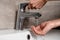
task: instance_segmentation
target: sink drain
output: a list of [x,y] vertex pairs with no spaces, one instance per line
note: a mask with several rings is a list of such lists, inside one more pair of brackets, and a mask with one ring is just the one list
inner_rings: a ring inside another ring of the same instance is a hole
[[30,35],[28,33],[27,38],[27,40],[30,40]]

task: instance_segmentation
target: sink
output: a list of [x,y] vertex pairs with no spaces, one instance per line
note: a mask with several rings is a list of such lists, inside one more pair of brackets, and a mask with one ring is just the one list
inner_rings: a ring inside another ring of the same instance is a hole
[[17,31],[19,30],[10,29],[8,30],[0,30],[0,39],[3,40],[28,40],[28,36],[29,34],[30,38],[29,40],[60,40],[60,30],[55,30],[57,29],[53,30],[52,30],[45,35],[46,36],[42,36],[38,35],[40,36],[36,35],[38,36],[34,36],[29,32],[31,31],[26,30],[20,31],[22,30]]
[[[27,30],[24,30],[22,31],[20,30],[18,31],[18,30],[9,29],[9,30],[0,30],[0,38],[1,40],[38,40],[37,37],[34,37],[31,35],[30,31]],[[41,36],[40,36],[39,40],[42,40]],[[28,36],[29,36],[29,37]],[[29,39],[28,39],[29,38]]]
[[34,40],[33,39],[29,31],[23,31],[11,30],[1,30],[0,33],[0,39],[3,40],[29,40],[27,39],[28,35],[30,36],[30,40]]

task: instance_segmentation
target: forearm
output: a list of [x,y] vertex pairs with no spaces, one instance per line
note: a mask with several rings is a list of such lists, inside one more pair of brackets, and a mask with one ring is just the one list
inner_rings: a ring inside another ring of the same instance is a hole
[[53,20],[53,22],[55,26],[56,27],[60,27],[60,19],[55,19],[57,20]]
[[58,22],[56,23],[58,27],[59,25],[60,27],[60,19],[56,20]]

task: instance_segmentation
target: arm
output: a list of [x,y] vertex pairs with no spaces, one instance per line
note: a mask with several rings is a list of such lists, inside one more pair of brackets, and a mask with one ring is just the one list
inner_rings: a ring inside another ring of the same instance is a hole
[[60,27],[60,19],[56,19],[56,20],[47,21],[42,23],[36,27],[34,26],[32,26],[32,31],[37,34],[40,35],[44,35],[52,29],[58,27]]

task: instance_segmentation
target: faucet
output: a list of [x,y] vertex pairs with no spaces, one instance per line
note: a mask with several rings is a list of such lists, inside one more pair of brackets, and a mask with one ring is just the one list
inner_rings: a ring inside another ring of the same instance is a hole
[[27,27],[27,26],[29,23],[29,18],[35,17],[33,18],[37,19],[42,15],[38,12],[28,12],[24,11],[27,9],[25,9],[28,4],[29,3],[20,3],[18,13],[17,12],[16,24],[15,29],[18,30],[22,30]]

